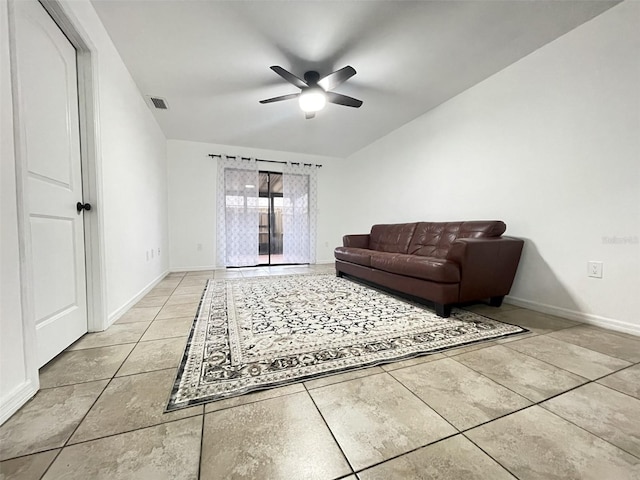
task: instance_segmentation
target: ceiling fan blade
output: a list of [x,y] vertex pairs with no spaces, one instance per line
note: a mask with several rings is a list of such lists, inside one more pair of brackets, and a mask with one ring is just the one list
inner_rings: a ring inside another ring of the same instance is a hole
[[263,104],[276,102],[280,101],[287,100],[299,97],[300,93],[295,93],[297,94],[292,94],[284,95],[267,99],[263,100],[262,99],[259,103]]
[[294,85],[299,88],[305,88],[309,86],[306,82],[279,66],[271,66],[270,68],[276,73],[290,83]]
[[315,112],[306,112],[305,115],[305,119],[313,119],[315,116]]
[[318,85],[322,87],[326,91],[331,90],[339,85],[356,74],[356,70],[350,66],[346,66],[326,76],[318,81]]
[[336,104],[357,108],[359,108],[363,103],[362,101],[351,97],[333,92],[326,92],[327,101]]

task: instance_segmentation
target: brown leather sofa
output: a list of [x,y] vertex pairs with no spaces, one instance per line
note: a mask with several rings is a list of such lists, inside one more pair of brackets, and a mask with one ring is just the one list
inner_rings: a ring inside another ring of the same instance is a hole
[[335,249],[336,273],[339,277],[346,274],[380,286],[434,303],[436,312],[440,317],[449,317],[453,305],[468,302],[489,299],[490,305],[499,307],[512,285],[519,261],[524,242],[519,239],[501,236],[506,229],[505,223],[498,221],[470,221],[466,222],[424,222],[378,225],[372,226],[370,234],[349,235],[343,236],[343,246]]

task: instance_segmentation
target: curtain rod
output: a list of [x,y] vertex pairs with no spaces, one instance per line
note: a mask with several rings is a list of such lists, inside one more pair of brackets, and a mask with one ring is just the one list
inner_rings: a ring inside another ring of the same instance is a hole
[[[299,162],[293,162],[279,161],[255,158],[256,161],[272,163],[283,164],[299,165],[306,166],[314,166],[318,168],[322,168],[322,164],[303,163]],[[251,157],[245,157],[234,155],[225,155],[225,156],[234,158],[242,160],[251,160]],[[213,158],[217,157],[221,158],[223,154],[208,154],[209,157]]]

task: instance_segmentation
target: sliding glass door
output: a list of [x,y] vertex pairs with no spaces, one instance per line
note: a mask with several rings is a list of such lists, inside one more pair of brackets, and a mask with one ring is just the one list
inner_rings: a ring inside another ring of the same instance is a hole
[[306,264],[315,263],[315,210],[316,180],[315,169],[306,166],[285,164],[282,172],[259,171],[255,159],[240,160],[222,156],[218,166],[217,221],[217,264],[226,267],[236,267],[264,265]]
[[259,210],[260,214],[259,225],[259,265],[276,265],[285,263],[283,253],[283,174],[276,172],[259,171]]

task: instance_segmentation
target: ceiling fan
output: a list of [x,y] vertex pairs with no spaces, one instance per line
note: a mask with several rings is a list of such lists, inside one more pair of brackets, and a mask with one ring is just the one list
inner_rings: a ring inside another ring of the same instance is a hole
[[300,107],[305,113],[305,118],[308,119],[314,118],[316,112],[324,108],[327,102],[357,108],[358,108],[364,103],[357,99],[331,91],[336,87],[344,82],[356,74],[356,70],[349,65],[327,75],[321,79],[317,71],[309,71],[304,74],[304,81],[278,65],[269,67],[288,82],[301,89],[301,92],[271,98],[259,101],[263,104],[298,98]]

